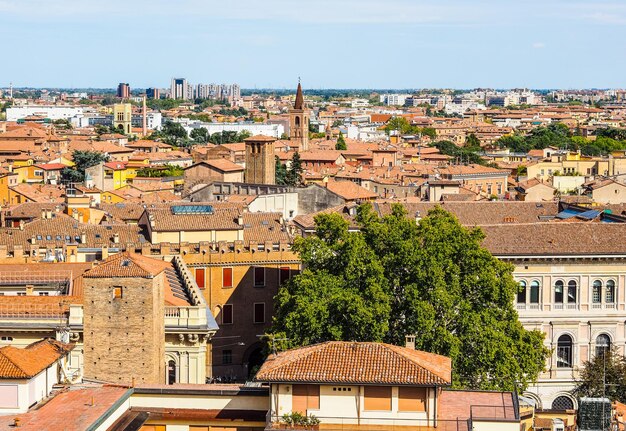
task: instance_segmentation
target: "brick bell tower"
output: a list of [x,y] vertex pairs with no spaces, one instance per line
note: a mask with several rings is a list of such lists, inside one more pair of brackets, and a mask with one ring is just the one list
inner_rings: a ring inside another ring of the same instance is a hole
[[299,146],[299,152],[307,151],[309,142],[309,122],[310,116],[309,112],[306,108],[304,101],[301,85],[299,81],[295,101],[293,108],[289,111],[290,129],[290,140],[296,142]]
[[264,184],[275,184],[275,166],[276,168],[274,145],[275,138],[261,135],[255,135],[244,140],[245,144],[245,165],[244,180],[247,183]]

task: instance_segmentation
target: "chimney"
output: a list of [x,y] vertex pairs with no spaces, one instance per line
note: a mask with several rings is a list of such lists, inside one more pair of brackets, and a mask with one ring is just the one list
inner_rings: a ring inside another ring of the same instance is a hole
[[27,285],[26,288],[26,295],[29,296],[33,296],[34,294],[34,286],[32,285]]
[[14,418],[14,422],[13,426],[16,427],[21,427],[21,419],[19,417],[15,417],[17,418]]
[[80,239],[81,244],[85,244],[87,241],[87,237],[86,232],[81,232]]
[[409,349],[415,350],[415,335],[408,335],[406,336],[405,337],[405,346],[408,350]]
[[238,225],[243,226],[244,222],[243,221],[243,216],[241,213],[238,217],[238,222],[237,220]]
[[42,208],[41,211],[41,217],[42,219],[46,219],[47,218],[46,215],[46,210]]
[[25,223],[23,219],[19,220],[19,228],[22,232],[24,229],[24,225]]

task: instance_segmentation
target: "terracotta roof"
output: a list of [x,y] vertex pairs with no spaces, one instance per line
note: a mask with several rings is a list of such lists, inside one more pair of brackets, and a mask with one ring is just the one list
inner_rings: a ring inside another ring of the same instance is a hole
[[442,421],[454,421],[458,420],[463,424],[471,417],[476,420],[481,419],[515,419],[516,414],[515,409],[515,404],[513,400],[514,394],[510,392],[486,391],[447,390],[441,392],[439,403],[438,418]]
[[[446,202],[433,203],[429,202],[408,203],[403,204],[412,218],[419,211],[421,217],[425,217],[429,211],[438,205],[445,210],[450,212],[456,216],[462,224],[469,226],[482,225],[526,223],[537,223],[547,218],[554,217],[559,211],[557,202],[545,202],[541,203],[512,201],[456,202]],[[376,207],[381,215],[387,215],[391,213],[392,203],[376,203]]]
[[208,166],[219,170],[223,172],[236,172],[246,170],[242,166],[235,163],[227,159],[222,158],[220,159],[211,159],[200,162],[185,169],[188,169],[203,164]]
[[53,364],[73,349],[74,346],[49,339],[45,339],[34,343],[22,349],[11,346],[7,346],[0,348],[0,379],[28,379],[35,376]]
[[171,266],[170,263],[160,260],[129,252],[122,252],[111,256],[84,274],[83,277],[88,278],[125,278],[129,277],[152,278]]
[[481,226],[486,235],[483,245],[493,254],[497,256],[520,255],[626,255],[626,246],[623,240],[626,235],[626,224],[620,223],[559,222],[555,223],[510,224]]
[[174,214],[171,208],[147,208],[146,211],[149,218],[152,217],[151,223],[153,231],[182,231],[227,230],[239,230],[244,228],[237,223],[239,214],[239,210],[232,208],[218,208],[214,206],[212,214]]
[[362,187],[351,181],[341,181],[329,180],[326,185],[326,188],[330,191],[343,198],[347,200],[370,199],[375,198],[379,195],[372,192]]
[[[244,138],[244,142],[272,142],[276,141],[276,138],[270,136],[262,135],[255,135],[245,139]],[[232,148],[232,145],[231,147],[228,148]]]
[[13,429],[14,418],[19,417],[22,425],[17,429],[24,431],[64,431],[68,430],[83,431],[94,429],[93,425],[100,420],[104,421],[111,413],[111,409],[118,401],[129,398],[132,391],[128,388],[116,386],[104,386],[88,387],[76,386],[57,394],[48,402],[39,408],[23,414],[8,415],[0,417],[0,427],[8,430]]
[[257,373],[256,380],[272,382],[302,382],[356,384],[367,384],[445,386],[451,384],[451,360],[447,357],[383,343],[330,341],[287,351],[269,357]]

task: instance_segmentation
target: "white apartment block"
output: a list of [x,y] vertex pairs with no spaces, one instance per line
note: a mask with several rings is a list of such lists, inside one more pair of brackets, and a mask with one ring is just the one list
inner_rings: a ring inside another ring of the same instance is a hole
[[54,120],[65,119],[69,120],[75,117],[82,117],[84,114],[84,108],[79,106],[36,105],[22,105],[24,106],[11,107],[6,110],[7,121],[15,121],[23,119],[30,116],[38,116]]

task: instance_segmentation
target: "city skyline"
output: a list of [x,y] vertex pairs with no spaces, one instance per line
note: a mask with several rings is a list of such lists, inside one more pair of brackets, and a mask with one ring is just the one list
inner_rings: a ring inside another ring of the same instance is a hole
[[[129,82],[132,88],[167,87],[170,77],[184,76],[191,82],[237,82],[244,88],[293,88],[297,76],[301,76],[306,88],[527,88],[617,88],[626,86],[618,71],[626,65],[626,5],[616,1],[597,2],[529,1],[522,3],[486,1],[468,3],[455,0],[441,2],[394,0],[381,4],[375,1],[300,1],[297,8],[285,0],[273,0],[259,4],[249,1],[238,2],[238,7],[226,4],[188,0],[171,5],[163,1],[149,2],[141,0],[129,4],[116,0],[105,4],[67,0],[52,4],[39,0],[20,1],[0,0],[0,34],[7,42],[5,57],[7,61],[0,76],[0,86],[72,88],[112,88],[120,82]],[[29,55],[23,54],[24,47],[29,47]]]

